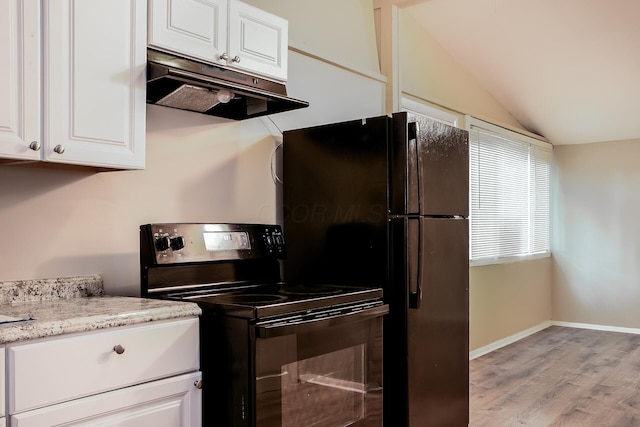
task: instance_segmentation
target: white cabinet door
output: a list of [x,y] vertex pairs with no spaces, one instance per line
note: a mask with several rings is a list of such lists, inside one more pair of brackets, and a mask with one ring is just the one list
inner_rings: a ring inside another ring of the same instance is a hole
[[5,366],[5,348],[0,346],[0,417],[4,417],[5,413],[5,404],[6,396],[5,392],[6,388],[6,381],[5,377],[6,373]]
[[288,21],[284,19],[244,3],[231,0],[229,6],[229,61],[232,66],[280,80],[286,80],[287,76],[288,28]]
[[146,0],[81,0],[44,1],[43,25],[44,31],[43,61],[44,65],[44,135],[43,158],[47,161],[119,168],[144,168],[144,153],[146,98]]
[[227,43],[227,0],[149,0],[148,23],[148,45],[208,62],[219,63],[226,66],[226,61],[220,59],[220,55],[226,51]]
[[[11,427],[48,427],[64,425],[85,426],[107,426],[130,427],[150,426],[157,427],[201,427],[201,390],[194,385],[201,379],[201,373],[197,372],[102,394],[55,405],[11,416]],[[39,386],[34,382],[33,387]]]
[[288,21],[284,19],[237,0],[149,0],[148,45],[162,50],[175,53],[234,69],[240,69],[249,73],[263,76],[276,80],[284,81],[287,77]]
[[[40,160],[39,146],[40,142],[40,77],[39,47],[40,43],[39,22],[40,11],[38,0],[2,0],[0,4],[0,156],[7,158]],[[32,149],[28,146],[33,142]]]

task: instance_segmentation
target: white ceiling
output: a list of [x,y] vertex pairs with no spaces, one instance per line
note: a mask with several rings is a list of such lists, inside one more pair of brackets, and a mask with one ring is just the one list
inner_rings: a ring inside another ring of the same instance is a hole
[[461,64],[528,130],[542,135],[555,145],[635,139],[640,139],[640,0],[392,0],[414,16],[435,39]]

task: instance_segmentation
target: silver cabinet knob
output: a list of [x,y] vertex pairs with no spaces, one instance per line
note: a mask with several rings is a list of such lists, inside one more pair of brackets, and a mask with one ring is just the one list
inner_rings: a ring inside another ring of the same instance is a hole
[[194,386],[198,389],[202,389],[203,385],[202,380],[198,380],[194,382]]
[[29,144],[29,148],[34,151],[39,151],[41,147],[41,144],[37,141],[33,141]]
[[62,154],[66,151],[65,150],[64,146],[60,145],[56,145],[53,149],[54,152],[58,154]]
[[113,347],[113,351],[117,353],[118,354],[123,354],[125,352],[125,348],[121,345],[118,344]]
[[234,63],[238,63],[242,60],[241,59],[240,57],[236,55],[236,56],[230,59],[230,58],[227,52],[223,53],[219,56],[219,59],[225,61],[229,61],[229,60]]

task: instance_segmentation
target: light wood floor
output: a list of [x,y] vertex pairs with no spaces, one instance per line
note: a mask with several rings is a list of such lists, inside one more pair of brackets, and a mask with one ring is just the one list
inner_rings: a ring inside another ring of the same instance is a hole
[[499,426],[523,426],[540,427],[551,426],[610,427],[640,426],[640,335],[617,333],[553,326],[510,345],[470,361],[470,427]]

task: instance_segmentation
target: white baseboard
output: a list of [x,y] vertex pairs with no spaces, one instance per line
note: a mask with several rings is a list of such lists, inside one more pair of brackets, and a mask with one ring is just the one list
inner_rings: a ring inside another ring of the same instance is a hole
[[571,322],[555,321],[546,321],[535,326],[484,346],[470,352],[470,356],[469,359],[472,360],[527,337],[528,336],[552,326],[557,326],[604,331],[636,334],[640,335],[640,328],[632,328],[612,326],[592,324]]
[[471,360],[489,353],[507,345],[511,344],[537,332],[545,329],[555,324],[551,321],[546,321],[535,326],[512,335],[474,350],[470,352],[470,360]]
[[582,323],[569,322],[557,321],[551,321],[551,324],[555,326],[559,326],[575,328],[588,329],[604,331],[615,332],[627,333],[632,334],[640,334],[640,328],[632,328],[612,326],[592,324]]

